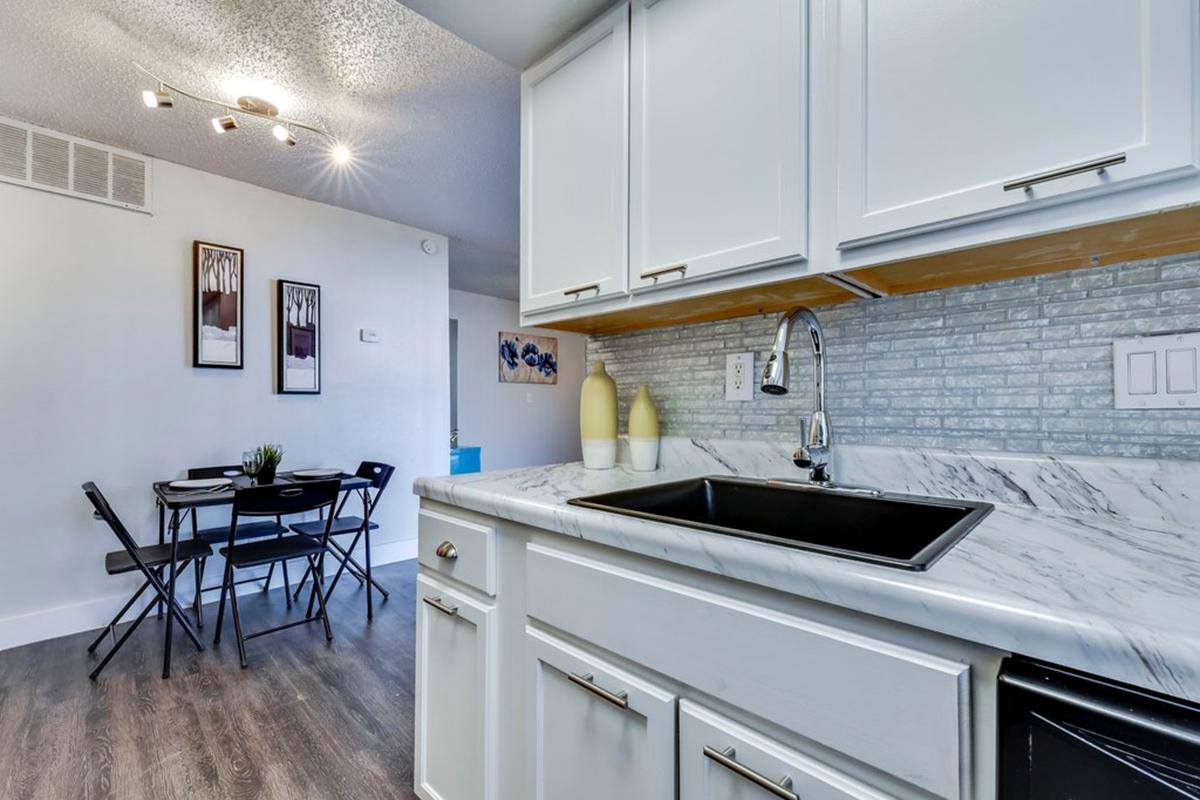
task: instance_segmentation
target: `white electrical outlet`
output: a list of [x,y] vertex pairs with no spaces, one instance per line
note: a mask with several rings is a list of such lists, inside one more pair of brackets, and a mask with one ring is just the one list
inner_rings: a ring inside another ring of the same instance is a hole
[[754,374],[754,353],[749,353],[727,354],[726,362],[725,399],[733,401],[749,401],[753,399]]

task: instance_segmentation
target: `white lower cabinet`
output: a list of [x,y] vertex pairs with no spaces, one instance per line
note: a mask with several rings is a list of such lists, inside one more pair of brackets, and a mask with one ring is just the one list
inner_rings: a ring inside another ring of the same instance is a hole
[[679,762],[680,800],[834,800],[888,800],[887,796],[823,765],[748,728],[687,700],[679,702]]
[[535,800],[661,800],[675,797],[675,695],[537,629],[526,628],[527,657],[533,669]]
[[495,609],[422,574],[417,579],[417,649],[415,703],[416,735],[414,777],[416,793],[424,800],[492,800],[497,797],[494,757],[495,691],[494,627]]

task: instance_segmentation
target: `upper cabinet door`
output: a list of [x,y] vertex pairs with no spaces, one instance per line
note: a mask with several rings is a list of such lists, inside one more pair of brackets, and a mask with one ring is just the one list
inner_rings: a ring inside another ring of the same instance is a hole
[[801,0],[634,0],[631,25],[630,286],[633,290],[763,263],[803,257],[806,239],[806,4]]
[[628,123],[628,5],[621,5],[522,75],[521,212],[521,261],[522,313],[625,293],[627,269]]
[[1193,0],[873,0],[845,0],[840,4],[838,234],[841,245],[865,244],[909,232],[934,229],[1177,176],[1195,169],[1195,104],[1197,5]]

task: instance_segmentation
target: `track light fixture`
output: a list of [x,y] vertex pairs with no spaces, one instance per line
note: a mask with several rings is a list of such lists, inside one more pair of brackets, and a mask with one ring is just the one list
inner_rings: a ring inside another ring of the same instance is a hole
[[170,94],[166,91],[163,84],[159,82],[156,90],[147,90],[143,91],[142,96],[144,104],[149,108],[171,108],[174,104],[173,99]]
[[277,123],[273,128],[272,132],[275,139],[289,146],[296,146],[297,140],[287,127]]
[[249,95],[238,97],[235,108],[226,102],[190,92],[169,83],[135,62],[135,67],[157,83],[157,90],[144,90],[141,97],[148,108],[170,108],[175,104],[171,93],[186,97],[196,102],[213,106],[223,111],[223,115],[212,118],[211,123],[217,134],[240,128],[237,114],[263,119],[273,123],[272,132],[275,139],[289,147],[297,145],[296,129],[308,131],[323,137],[330,143],[330,154],[333,161],[341,166],[351,161],[351,154],[348,148],[323,129],[297,121],[280,117],[278,107],[266,99]]
[[214,129],[217,133],[222,133],[236,129],[239,127],[237,120],[232,114],[226,114],[219,117],[214,117],[211,122]]

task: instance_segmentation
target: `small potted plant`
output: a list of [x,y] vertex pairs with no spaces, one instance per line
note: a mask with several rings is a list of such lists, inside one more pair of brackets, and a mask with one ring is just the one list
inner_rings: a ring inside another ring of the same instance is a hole
[[270,484],[274,482],[278,466],[282,459],[284,452],[281,446],[276,444],[265,443],[257,448],[255,452],[259,465],[259,469],[256,476],[256,482],[260,485]]

